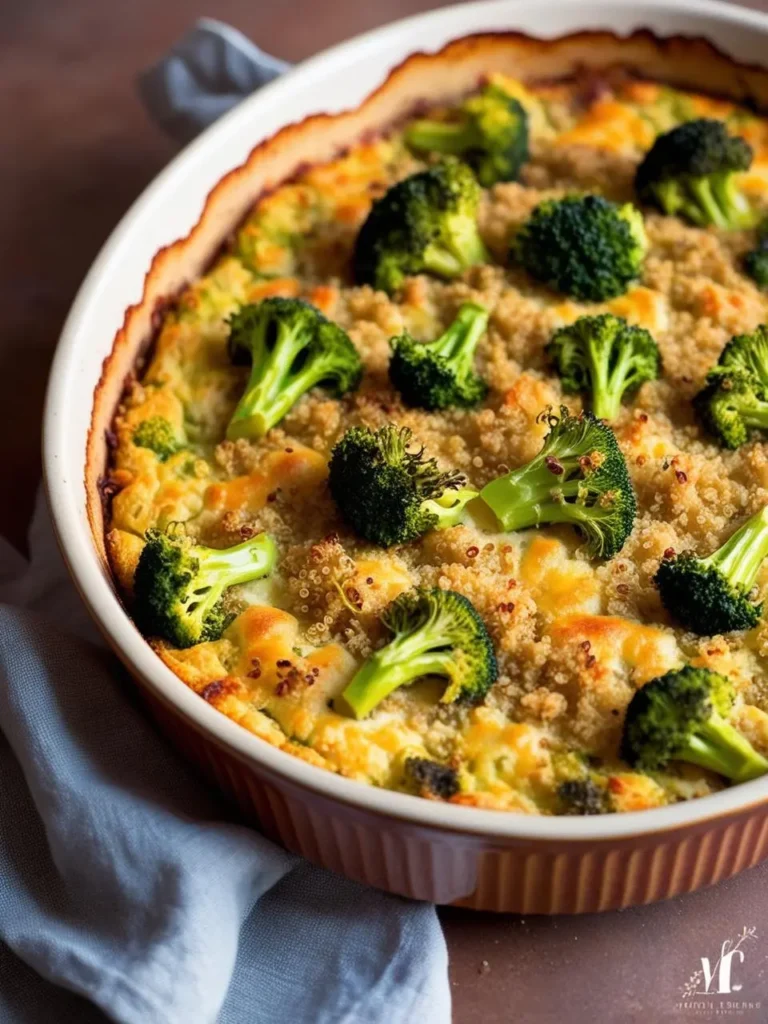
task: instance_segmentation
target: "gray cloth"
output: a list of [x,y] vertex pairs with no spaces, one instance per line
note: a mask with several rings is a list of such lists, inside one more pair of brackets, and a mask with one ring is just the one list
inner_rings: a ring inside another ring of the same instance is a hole
[[180,143],[187,143],[245,97],[289,69],[290,64],[265,53],[235,28],[210,19],[201,19],[172,49],[169,54],[142,74],[138,80],[139,93],[150,115],[166,133]]
[[[58,553],[44,502],[39,501],[30,534],[30,564],[0,538],[0,1024],[96,1024],[107,1017],[122,1024],[290,1024],[449,1022],[450,1010],[446,948],[434,909],[371,890],[300,861],[233,819],[219,798],[177,758],[147,720],[117,660],[109,654],[81,604]],[[183,141],[284,67],[227,28],[204,21],[143,79],[142,94],[164,125]]]

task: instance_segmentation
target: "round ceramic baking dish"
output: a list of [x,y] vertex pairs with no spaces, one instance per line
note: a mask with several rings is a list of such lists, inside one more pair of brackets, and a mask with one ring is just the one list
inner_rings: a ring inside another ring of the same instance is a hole
[[114,588],[105,558],[99,482],[106,460],[105,434],[127,374],[150,341],[158,310],[209,262],[219,245],[262,190],[282,180],[301,162],[325,160],[371,127],[387,124],[422,99],[447,98],[465,91],[489,68],[538,77],[562,75],[579,66],[623,62],[652,77],[753,101],[768,109],[768,73],[758,67],[768,48],[768,17],[707,0],[639,0],[634,4],[551,0],[500,0],[453,7],[391,25],[319,55],[244,102],[179,155],[131,208],[95,261],[66,322],[52,368],[44,424],[44,470],[55,529],[77,587],[104,634],[136,680],[158,721],[175,743],[229,793],[266,834],[305,857],[358,880],[412,897],[488,910],[549,913],[593,911],[649,902],[717,882],[768,856],[768,777],[687,803],[637,813],[581,818],[533,817],[450,805],[368,787],[320,770],[261,741],[212,708],[166,668],[133,626]]

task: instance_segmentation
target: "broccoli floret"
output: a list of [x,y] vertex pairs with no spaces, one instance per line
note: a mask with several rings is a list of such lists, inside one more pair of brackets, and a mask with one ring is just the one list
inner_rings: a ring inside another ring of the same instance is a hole
[[357,387],[362,374],[361,359],[345,331],[325,318],[317,309],[302,300],[281,298],[269,298],[257,304],[245,305],[230,318],[229,353],[233,364],[251,364],[251,374],[244,393],[230,421],[227,431],[228,439],[261,438],[284,417],[305,392],[320,383],[333,394],[339,396]]
[[406,543],[433,529],[444,529],[459,522],[465,506],[478,493],[464,486],[465,478],[458,471],[441,471],[435,460],[424,458],[424,448],[409,452],[412,436],[408,428],[388,424],[375,432],[365,427],[352,427],[334,447],[329,464],[329,484],[332,495],[343,517],[357,534],[371,542],[386,547]]
[[594,815],[610,812],[610,807],[605,790],[589,778],[565,780],[558,786],[557,795],[559,806],[558,813],[566,815]]
[[705,386],[694,398],[693,405],[705,428],[727,448],[735,449],[747,442],[752,429],[768,430],[768,393],[755,376],[742,370],[716,367],[709,374]]
[[427,273],[450,279],[456,277],[471,265],[487,262],[489,257],[477,227],[477,211],[481,190],[470,167],[453,157],[447,157],[427,170],[410,176],[391,187],[373,206],[357,237],[353,259],[355,280],[359,284],[369,284],[390,294],[398,290],[408,276]]
[[757,239],[754,249],[748,252],[743,259],[744,272],[752,278],[758,287],[764,290],[768,289],[768,218],[763,218],[757,230]]
[[142,632],[165,639],[180,649],[202,642],[217,639],[231,618],[224,605],[223,596],[228,588],[270,575],[276,560],[276,546],[271,537],[263,533],[237,546],[220,550],[193,544],[184,534],[163,532],[153,528],[146,532],[146,542],[139,559],[134,578],[135,617]]
[[160,416],[154,416],[138,424],[133,433],[132,439],[135,446],[152,450],[160,461],[164,462],[181,448],[174,429],[168,420]]
[[768,327],[760,325],[753,332],[734,336],[725,346],[718,360],[718,366],[728,371],[737,370],[747,372],[756,378],[764,388],[768,389]]
[[762,563],[768,554],[768,505],[742,525],[715,553],[701,559],[689,551],[664,557],[656,573],[655,580],[662,602],[669,613],[688,629],[700,635],[712,635],[738,630],[747,630],[756,626],[761,618],[762,604],[753,603],[749,597]]
[[768,430],[768,328],[760,325],[755,331],[733,337],[724,348],[717,364],[708,374],[705,386],[694,399],[694,407],[706,428],[727,447],[734,449],[748,441],[750,429]]
[[745,255],[743,263],[746,274],[753,279],[755,283],[760,289],[764,290],[768,289],[768,241],[759,243],[756,247]]
[[621,758],[634,767],[647,771],[663,770],[670,761],[684,761],[713,771],[735,782],[744,782],[764,774],[768,769],[768,763],[727,720],[734,700],[733,689],[728,679],[708,669],[686,666],[649,681],[634,694],[627,709],[620,752]]
[[636,500],[624,458],[612,430],[588,412],[574,417],[562,406],[559,418],[546,409],[542,415],[549,422],[551,429],[538,456],[523,466],[486,484],[479,496],[490,508],[506,531],[555,523],[567,523],[579,529],[585,537],[591,557],[610,558],[621,549],[632,530],[636,513]]
[[407,333],[391,340],[393,353],[389,366],[390,380],[407,404],[430,410],[438,410],[454,407],[473,407],[484,399],[488,390],[487,384],[473,369],[475,349],[487,326],[488,314],[486,308],[472,303],[466,303],[461,307],[455,320],[441,336],[429,343],[418,343]]
[[599,302],[624,294],[630,282],[639,276],[647,247],[647,243],[641,215],[630,203],[620,207],[598,195],[569,196],[559,200],[546,200],[538,205],[512,242],[511,254],[533,277],[556,290],[580,300]]
[[405,760],[404,769],[407,779],[419,793],[447,800],[456,795],[460,789],[458,777],[456,770],[445,764],[422,757],[410,757]]
[[642,328],[630,325],[622,318],[607,314],[596,316],[585,316],[555,332],[547,348],[547,353],[560,376],[563,388],[567,393],[590,392],[593,414],[599,419],[614,420],[619,413],[623,396],[638,389],[643,382],[657,378],[660,371],[660,356],[657,344],[649,332]]
[[484,623],[473,606],[464,596],[452,591],[436,589],[413,589],[397,597],[382,614],[382,622],[394,636],[391,641],[368,658],[343,692],[339,707],[359,719],[364,718],[393,691],[422,677],[435,676],[447,678],[447,686],[441,698],[441,703],[451,703],[457,700],[479,702],[496,680],[498,672],[493,646]]
[[417,120],[408,125],[405,134],[407,145],[418,151],[434,152],[459,156],[471,166],[483,187],[489,187],[498,182],[516,180],[522,165],[528,158],[529,146],[528,117],[521,104],[497,85],[487,85],[480,93],[466,100],[460,107],[452,119],[443,121],[424,119]]
[[708,119],[697,119],[685,123],[658,137],[636,171],[635,186],[640,201],[658,208],[668,215],[678,215],[697,225],[715,225],[722,228],[735,229],[747,227],[754,223],[754,213],[739,188],[737,174],[749,169],[752,159],[752,149],[744,139],[730,135],[722,122]]

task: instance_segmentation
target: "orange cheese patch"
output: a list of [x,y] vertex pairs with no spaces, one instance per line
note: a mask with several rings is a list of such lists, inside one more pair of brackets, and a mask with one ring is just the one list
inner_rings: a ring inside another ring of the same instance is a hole
[[599,585],[590,564],[569,558],[565,546],[559,540],[542,534],[533,537],[522,559],[520,573],[522,582],[530,590],[540,612],[551,618],[582,611],[596,611],[599,607]]
[[605,99],[594,102],[583,118],[572,128],[557,136],[557,145],[586,145],[615,152],[619,152],[649,147],[653,141],[654,133],[652,126],[642,117],[632,109],[613,99]]
[[249,302],[259,302],[270,297],[282,297],[289,298],[298,297],[300,290],[299,282],[296,278],[289,277],[285,278],[279,278],[258,282],[249,289],[248,296]]
[[544,781],[551,772],[551,759],[547,748],[542,742],[542,733],[533,726],[523,723],[511,723],[497,710],[481,707],[473,711],[461,741],[461,754],[473,776],[482,783],[482,788],[496,794],[512,788],[535,791]]
[[624,318],[630,323],[644,328],[655,334],[666,329],[668,325],[668,303],[662,294],[644,286],[637,286],[630,289],[627,293],[608,302],[585,307],[569,300],[555,305],[551,310],[556,326],[564,326],[572,323],[581,316],[608,313]]
[[307,297],[309,302],[319,309],[326,315],[331,317],[339,298],[339,289],[333,285],[315,285],[309,292]]
[[221,511],[245,510],[254,512],[264,507],[270,494],[278,488],[298,492],[315,488],[327,477],[327,465],[325,459],[318,453],[308,448],[300,448],[272,452],[265,456],[262,468],[229,481],[213,483],[205,490],[204,501],[206,509]]
[[620,617],[595,615],[570,615],[553,623],[549,633],[554,645],[563,646],[574,642],[589,641],[591,655],[602,665],[614,663],[617,658],[631,671],[634,684],[639,685],[679,665],[682,660],[673,635],[669,632],[656,627],[648,626]]
[[608,787],[613,805],[617,811],[625,812],[645,810],[652,807],[663,806],[667,801],[665,791],[649,776],[626,772],[613,775],[609,778]]
[[310,649],[306,655],[298,654],[299,624],[295,617],[286,611],[266,606],[251,606],[237,618],[228,635],[238,643],[239,655],[234,674],[247,681],[252,692],[259,695],[273,710],[281,725],[290,737],[305,738],[313,728],[318,712],[326,709],[328,696],[336,694],[348,679],[354,666],[354,660],[340,645],[333,643]]
[[756,293],[752,295],[745,291],[726,288],[713,282],[708,282],[699,291],[697,297],[697,311],[700,316],[710,318],[718,324],[732,332],[740,330],[744,323],[745,314],[749,316],[756,326],[763,320],[765,313],[761,297]]

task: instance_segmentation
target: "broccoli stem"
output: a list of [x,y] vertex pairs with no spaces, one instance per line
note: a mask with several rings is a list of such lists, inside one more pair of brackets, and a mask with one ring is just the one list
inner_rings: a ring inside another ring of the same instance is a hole
[[427,119],[421,119],[410,124],[406,132],[406,140],[408,144],[417,149],[455,155],[460,155],[475,144],[475,138],[470,123],[443,122]]
[[233,586],[264,577],[273,570],[277,557],[277,550],[273,539],[268,534],[261,534],[255,538],[228,549],[197,549],[196,554],[198,569],[184,604],[188,613],[194,613],[203,622],[227,589]]
[[749,202],[738,186],[738,179],[735,173],[722,173],[714,176],[712,185],[713,193],[721,208],[726,214],[728,225],[732,228],[742,227],[746,228],[755,224],[758,215],[752,209]]
[[555,488],[564,497],[576,496],[584,482],[579,479],[567,479],[571,474],[579,469],[578,456],[557,459],[549,463],[541,455],[524,466],[492,481],[483,488],[480,496],[492,510],[505,530],[510,531],[538,525],[542,522],[570,522],[574,518],[572,506],[566,503],[553,500],[552,493]]
[[424,264],[426,270],[442,277],[451,278],[457,276],[463,271],[464,265],[452,252],[442,246],[432,244],[424,250]]
[[737,783],[749,781],[768,772],[768,761],[754,750],[745,737],[718,714],[713,714],[709,719],[698,726],[695,734],[690,737],[684,750],[678,752],[678,758],[695,764],[722,775]]
[[[701,178],[689,178],[688,188],[694,202],[685,204],[685,212],[694,222],[704,225],[711,223],[721,228],[730,229],[741,227],[747,227],[754,222],[754,216],[747,201],[738,188],[735,174],[730,171]],[[701,212],[702,207],[706,215]]]
[[746,427],[768,430],[768,403],[762,401],[758,409],[746,403],[739,402],[738,399],[734,399],[734,406],[738,411]]
[[703,225],[710,223],[722,228],[728,227],[728,219],[712,189],[712,183],[709,177],[688,179],[687,186],[693,201],[684,202],[684,209],[687,215],[693,222]]
[[233,440],[244,437],[264,436],[273,425],[281,420],[305,392],[323,379],[325,367],[323,360],[310,359],[303,368],[300,362],[301,354],[308,340],[303,329],[290,331],[280,329],[275,343],[264,362],[254,362],[249,383],[234,413],[227,432],[228,439]]
[[609,372],[608,360],[604,358],[595,358],[594,346],[588,346],[591,378],[593,382],[593,392],[592,411],[596,418],[611,421],[616,419],[620,411],[623,396],[629,385],[633,362],[635,355],[630,345],[621,346],[619,357],[613,370]]
[[447,489],[438,499],[430,499],[422,502],[421,508],[425,511],[436,516],[438,520],[433,529],[442,530],[458,524],[462,520],[465,507],[468,503],[478,496],[478,492],[469,488],[461,488],[457,490]]
[[451,651],[440,652],[433,649],[441,642],[430,630],[421,629],[411,634],[396,638],[366,661],[343,692],[341,702],[346,704],[356,719],[363,719],[383,700],[396,689],[427,675],[453,676],[455,656]]
[[599,505],[588,508],[583,505],[574,502],[554,501],[540,502],[530,509],[514,510],[510,520],[510,525],[504,524],[506,530],[513,531],[543,524],[565,523],[577,526],[582,522],[588,522],[595,525],[604,515],[607,519],[610,514],[609,509],[602,511]]
[[490,258],[479,232],[475,221],[465,217],[453,217],[449,218],[450,228],[445,233],[440,244],[433,242],[424,249],[424,261],[425,269],[437,275],[451,278],[459,275],[469,266],[489,262]]
[[731,586],[743,588],[745,592],[751,590],[763,561],[768,555],[768,505],[750,519],[725,542],[716,552],[700,561],[717,569],[727,578]]
[[488,321],[488,312],[484,307],[471,303],[465,303],[461,307],[455,319],[443,334],[429,345],[430,351],[448,360],[459,377],[472,371],[475,350],[479,341],[486,329]]
[[[206,553],[198,556],[199,566],[198,580],[206,587],[220,586],[229,587],[252,580],[271,571],[276,561],[277,551],[275,543],[269,534],[260,534],[254,538],[227,549],[206,549]],[[197,587],[196,592],[203,588]]]

